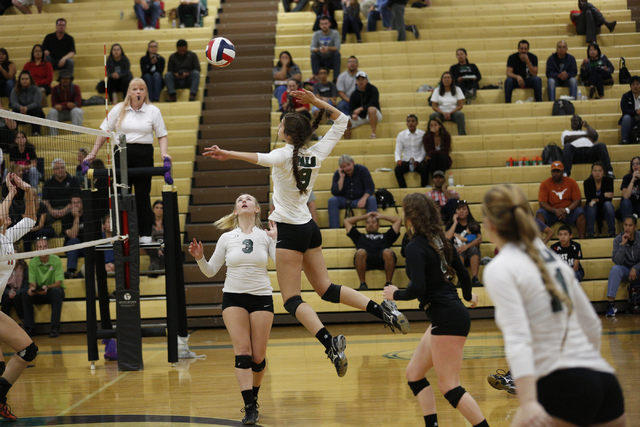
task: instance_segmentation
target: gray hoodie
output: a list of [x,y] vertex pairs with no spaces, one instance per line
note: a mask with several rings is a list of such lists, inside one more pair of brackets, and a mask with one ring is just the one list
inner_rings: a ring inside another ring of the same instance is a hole
[[35,85],[31,85],[25,90],[23,89],[19,95],[17,92],[17,88],[14,88],[11,93],[10,100],[11,108],[18,110],[22,107],[27,107],[27,111],[37,107],[41,106],[41,100],[42,96],[39,88]]
[[635,231],[634,241],[630,246],[629,244],[621,245],[623,232],[615,237],[613,245],[612,260],[616,265],[623,265],[630,268],[634,268],[638,271],[640,271],[640,231]]

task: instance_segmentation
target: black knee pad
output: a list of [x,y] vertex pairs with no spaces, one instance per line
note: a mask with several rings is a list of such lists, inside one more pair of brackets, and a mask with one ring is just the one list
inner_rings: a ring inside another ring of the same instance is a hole
[[417,381],[409,381],[408,384],[414,395],[415,396],[416,396],[425,388],[429,387],[430,385],[429,381],[425,378],[423,378]]
[[235,367],[239,369],[247,369],[251,368],[252,364],[252,357],[249,355],[236,355],[235,358]]
[[301,297],[302,296],[297,295],[288,299],[284,304],[284,308],[294,317],[298,307],[304,302]]
[[328,288],[321,298],[326,301],[334,303],[340,303],[340,297],[341,287],[340,285],[336,285],[332,283]]
[[30,362],[34,360],[38,354],[38,348],[34,342],[32,342],[29,346],[22,350],[16,353],[17,355],[27,362]]
[[457,406],[460,400],[466,392],[466,391],[463,387],[459,386],[455,388],[448,391],[444,396],[454,408],[457,408]]
[[263,359],[263,361],[257,364],[252,362],[252,366],[251,368],[253,372],[260,372],[264,370],[266,365],[266,359]]

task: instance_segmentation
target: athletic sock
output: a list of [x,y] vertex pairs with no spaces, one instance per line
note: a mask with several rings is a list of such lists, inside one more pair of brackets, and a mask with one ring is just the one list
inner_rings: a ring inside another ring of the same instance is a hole
[[6,404],[7,399],[6,396],[12,386],[4,377],[0,377],[0,403]]
[[241,391],[245,406],[250,405],[254,403],[254,394],[252,389],[248,389],[250,390],[245,390]]
[[489,427],[489,425],[486,420],[485,418],[482,422],[474,426],[475,427]]
[[432,414],[430,415],[425,415],[424,417],[425,423],[425,427],[438,427],[437,414]]
[[372,300],[370,300],[367,306],[366,311],[371,314],[382,320],[383,318],[383,310],[381,306],[377,303]]
[[327,350],[331,348],[332,344],[332,338],[331,334],[327,331],[327,329],[323,327],[316,335],[316,337]]
[[258,391],[259,393],[260,386],[254,386],[253,388],[253,392],[254,400],[257,400],[258,396]]
[[4,361],[0,361],[0,377],[3,374],[6,368],[6,363]]

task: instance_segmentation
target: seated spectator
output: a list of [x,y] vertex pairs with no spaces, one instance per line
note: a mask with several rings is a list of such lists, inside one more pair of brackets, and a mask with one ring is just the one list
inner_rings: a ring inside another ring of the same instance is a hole
[[[538,226],[539,230],[541,233],[543,242],[545,245],[550,241],[554,234],[554,231],[548,226],[537,218],[534,218]],[[496,255],[498,251],[496,248]]]
[[0,16],[4,15],[4,14],[9,8],[13,6],[13,0],[0,0]]
[[[88,182],[91,188],[95,193],[93,203],[93,208],[96,213],[94,216],[101,217],[109,213],[110,207],[109,179],[106,175],[99,177],[94,177],[94,179]],[[106,169],[103,161],[96,157],[90,164],[90,169]]]
[[592,43],[587,49],[588,57],[584,59],[581,68],[580,74],[583,84],[590,86],[589,94],[589,98],[594,98],[597,89],[597,95],[594,99],[604,99],[604,85],[613,85],[614,83],[612,76],[615,68],[606,56],[602,54],[600,48],[597,43]]
[[370,124],[371,128],[370,138],[376,138],[377,125],[382,119],[382,114],[380,110],[379,97],[379,92],[377,88],[368,82],[367,74],[363,71],[359,71],[356,75],[356,88],[351,95],[349,102],[350,118],[347,130],[345,133],[345,139],[350,139],[351,135],[351,128],[356,128],[365,124]]
[[561,40],[557,43],[556,52],[548,58],[546,66],[547,87],[548,97],[549,101],[555,101],[556,86],[563,87],[568,86],[570,95],[573,99],[577,99],[577,66],[575,57],[567,52],[568,48],[567,43]]
[[342,43],[346,43],[346,35],[349,33],[354,33],[358,43],[362,43],[362,41],[360,33],[363,27],[363,24],[360,17],[360,6],[357,0],[346,0],[343,9]]
[[77,163],[75,171],[75,177],[80,184],[84,181],[84,176],[82,173],[82,163],[87,155],[88,154],[86,149],[81,147],[78,151],[77,159]]
[[[336,85],[332,82],[328,80],[329,70],[325,67],[319,67],[318,80],[313,87],[313,92],[317,98],[321,99],[333,106],[336,106],[337,104],[338,91]],[[311,110],[312,114],[319,110],[314,105]]]
[[[478,278],[481,254],[479,247],[482,241],[482,236],[479,230],[474,240],[455,248],[463,262],[471,267],[472,279],[472,286],[482,286]],[[468,203],[464,200],[457,200],[457,204],[452,218],[445,226],[445,237],[450,240],[454,240],[455,234],[461,235],[466,230],[470,223],[476,222],[469,209]]]
[[479,87],[479,82],[482,77],[480,72],[476,65],[469,63],[467,56],[467,51],[463,48],[459,48],[456,52],[457,64],[451,66],[449,72],[453,77],[453,81],[462,91],[468,103],[476,98]]
[[330,28],[333,29],[339,28],[335,19],[335,6],[332,0],[314,0],[311,7],[316,15],[316,19],[313,26],[312,31],[318,31],[320,28],[320,18],[324,16],[328,17],[331,23]]
[[32,14],[31,9],[30,11],[30,6],[35,5],[37,10],[38,14],[42,13],[43,4],[43,0],[12,0],[12,4],[21,12],[24,14]]
[[48,213],[56,220],[62,218],[72,210],[71,198],[75,195],[80,194],[80,186],[75,177],[67,173],[66,168],[66,163],[62,158],[57,158],[52,161],[53,176],[44,183],[42,194],[43,203],[47,206]]
[[310,104],[304,104],[297,98],[293,97],[292,93],[299,89],[299,85],[297,81],[293,79],[290,79],[287,84],[287,90],[283,93],[281,101],[282,101],[282,109],[283,113],[280,120],[283,118],[286,113],[291,112],[297,112],[303,115],[309,119],[311,119],[310,110]]
[[296,2],[295,0],[282,0],[285,13],[286,12],[298,12],[302,10],[306,6],[309,1],[310,0],[298,0],[297,4],[293,10],[290,9],[291,4]]
[[618,123],[621,125],[621,144],[628,144],[631,139],[630,135],[632,129],[640,124],[640,76],[632,76],[630,82],[630,91],[624,94],[621,99],[620,108],[622,112],[622,116]]
[[518,44],[518,51],[509,57],[507,63],[507,77],[504,88],[505,94],[505,103],[511,103],[512,93],[515,88],[534,88],[535,102],[542,102],[542,85],[540,77],[538,77],[538,60],[537,56],[529,52],[529,44],[527,40],[521,40]]
[[[64,246],[69,246],[83,242],[83,230],[84,226],[83,217],[83,206],[82,199],[78,193],[71,198],[71,209],[69,213],[65,215],[62,219],[61,235],[65,240]],[[79,249],[66,252],[67,260],[67,270],[64,274],[65,279],[80,278],[84,276],[79,272],[77,273],[78,258],[84,255],[83,249]]]
[[[134,10],[140,26],[145,30],[155,30],[159,18],[161,14],[161,7],[160,0],[134,0]],[[147,25],[147,17],[150,17],[150,23]]]
[[[41,103],[42,96],[29,71],[22,70],[19,75],[19,80],[18,84],[11,93],[10,102],[13,112],[19,113],[34,117],[45,118]],[[41,125],[31,123],[31,127],[33,136],[40,136]]]
[[615,300],[621,281],[626,280],[632,283],[638,281],[638,273],[640,270],[640,233],[637,229],[637,218],[633,215],[624,216],[623,227],[623,231],[615,237],[613,244],[612,260],[615,265],[611,267],[608,279],[608,288],[607,293],[608,307],[606,313],[606,317],[615,317],[617,310],[615,304]]
[[592,163],[599,160],[604,166],[607,175],[613,178],[614,176],[607,147],[604,143],[597,143],[598,137],[598,133],[585,121],[578,114],[571,117],[571,129],[563,132],[561,138],[563,149],[562,161],[564,166],[564,172],[566,176],[571,176],[572,163],[581,164]]
[[15,78],[17,71],[15,64],[9,60],[9,56],[8,51],[4,48],[0,48],[0,97],[9,97],[15,87]]
[[[59,85],[55,86],[52,91],[52,107],[46,118],[53,121],[71,121],[73,125],[80,126],[83,124],[84,112],[81,108],[82,104],[82,96],[80,86],[73,84],[74,77],[68,70],[62,70],[59,74]],[[49,128],[49,134],[53,136],[58,135],[58,128]]]
[[[5,118],[1,120],[0,121],[0,129],[6,127],[10,130],[14,130],[18,127],[17,126],[16,122],[11,119]],[[5,140],[6,136],[1,132],[0,133],[0,145],[2,145],[6,147],[7,143]],[[5,110],[3,107],[1,97],[0,100],[0,110]]]
[[348,205],[352,208],[366,208],[367,212],[377,212],[377,204],[375,196],[375,187],[369,170],[363,165],[356,164],[351,156],[347,154],[342,154],[339,159],[339,168],[334,174],[331,190],[332,196],[328,201],[329,228],[339,228],[339,209],[344,208]]
[[147,52],[140,60],[140,66],[142,74],[142,78],[148,86],[149,96],[151,102],[159,102],[161,91],[164,85],[163,77],[165,68],[165,60],[162,56],[158,54],[158,42],[153,40],[149,42]]
[[423,143],[426,154],[425,159],[427,163],[429,171],[431,171],[433,177],[434,171],[440,171],[445,172],[451,168],[452,160],[450,156],[451,146],[451,136],[442,123],[439,118],[431,118],[429,121],[428,129],[423,138]]
[[452,218],[455,213],[460,196],[454,189],[448,190],[448,184],[445,178],[445,173],[441,170],[437,170],[433,174],[432,179],[433,189],[426,193],[426,195],[436,202],[440,207],[443,223],[448,223]]
[[576,225],[579,232],[580,239],[585,239],[586,223],[584,211],[581,207],[581,193],[576,181],[572,178],[563,175],[564,169],[562,162],[556,161],[551,164],[551,177],[543,181],[540,185],[538,199],[540,208],[536,213],[536,217],[544,223],[550,226],[559,221],[569,225]]
[[372,32],[377,30],[377,21],[382,20],[383,27],[387,30],[391,30],[391,10],[387,7],[388,3],[388,0],[376,0],[375,6],[368,12],[367,17],[367,32]]
[[620,219],[623,219],[628,216],[633,214],[640,215],[640,163],[640,157],[636,156],[631,159],[629,173],[624,176],[621,184],[622,196],[619,208],[617,214]]
[[123,93],[123,98],[126,96],[129,84],[133,77],[131,71],[131,65],[120,44],[113,44],[110,51],[110,54],[107,60],[108,87],[112,97],[112,104],[118,104],[117,92]]
[[56,20],[56,31],[47,35],[44,39],[42,44],[46,60],[52,64],[54,70],[63,69],[67,69],[73,76],[74,66],[75,46],[75,42],[73,37],[66,33],[67,21],[63,18]]
[[[15,144],[11,148],[9,154],[10,164],[11,168],[15,165],[18,169],[17,174],[21,177],[23,181],[28,182],[32,188],[38,188],[38,183],[42,176],[37,169],[37,157],[35,147],[29,142],[25,133],[19,130],[16,135]],[[6,175],[10,168],[5,171]],[[14,201],[19,198],[14,197]]]
[[282,95],[287,89],[287,81],[290,79],[294,79],[298,81],[302,81],[302,75],[299,67],[293,61],[292,57],[288,51],[284,51],[280,53],[279,60],[272,72],[273,83],[275,87],[274,96],[278,101],[280,109],[282,108]]
[[458,135],[466,135],[465,120],[464,113],[461,112],[465,102],[465,97],[462,91],[453,81],[453,76],[449,71],[442,74],[440,82],[438,86],[433,92],[431,99],[431,105],[435,112],[430,115],[429,119],[439,119],[442,121],[452,121],[456,123],[458,130]]
[[168,71],[165,75],[165,82],[169,96],[168,102],[177,102],[176,89],[185,88],[189,88],[190,92],[189,101],[195,101],[199,86],[201,69],[199,60],[197,56],[194,52],[188,50],[187,40],[181,39],[176,43],[177,51],[170,56],[168,64]]
[[550,249],[554,251],[562,260],[566,262],[569,267],[573,269],[576,279],[580,282],[584,279],[585,273],[580,261],[583,258],[580,244],[572,240],[572,230],[570,226],[566,225],[562,225],[558,230],[558,235],[559,241],[551,246]]
[[[154,214],[154,223],[153,223],[151,236],[154,243],[158,243],[162,244],[164,240],[163,211],[163,204],[162,200],[156,200],[153,205],[152,209]],[[164,249],[144,249],[150,258],[149,270],[165,270],[165,264]]]
[[36,84],[40,89],[42,94],[42,107],[47,107],[47,96],[51,94],[51,84],[53,80],[53,66],[44,57],[44,52],[41,44],[37,44],[32,47],[31,58],[29,62],[25,63],[23,69],[30,72]]
[[[59,336],[61,311],[65,295],[64,276],[61,260],[57,255],[50,254],[32,258],[29,263],[29,285],[27,289],[22,289],[23,294],[22,297],[24,313],[23,327],[27,333],[32,337],[35,333],[34,310],[34,304],[51,304],[51,327],[49,336],[52,338]],[[42,238],[36,241],[36,250],[49,250],[48,239]]]
[[415,114],[409,114],[406,119],[407,129],[399,133],[396,139],[395,156],[395,160],[397,164],[395,168],[395,175],[400,188],[408,188],[403,174],[410,172],[418,172],[421,177],[421,186],[426,187],[428,180],[428,166],[425,160],[426,153],[424,148],[423,139],[425,132],[421,130],[417,129],[418,119]]
[[405,21],[404,17],[407,0],[387,0],[387,6],[391,12],[391,25],[392,29],[397,31],[398,33],[397,41],[406,41],[406,31],[412,31],[415,39],[419,39],[419,32],[416,25],[405,25]]
[[[201,0],[180,0],[180,4],[178,7],[178,14],[180,22],[180,28],[185,28],[186,26],[193,27],[200,27],[200,18],[204,9],[206,12],[206,8],[201,2]],[[193,25],[186,25],[189,23],[189,19],[187,19],[187,16],[191,16],[193,21]]]
[[[109,250],[105,250],[104,252],[105,270],[108,272],[115,272],[115,260],[114,253],[113,249]],[[111,219],[109,214],[102,217],[102,234],[103,238],[109,238],[113,236],[111,225]]]
[[595,224],[598,223],[598,228],[601,229],[603,217],[606,221],[608,226],[608,233],[609,237],[614,237],[616,233],[615,215],[615,211],[611,201],[614,195],[614,182],[613,178],[609,176],[605,176],[605,167],[599,160],[592,165],[591,174],[583,183],[585,197],[586,203],[584,208],[586,217],[587,238],[593,238],[595,235]]
[[23,239],[24,247],[24,251],[28,252],[32,250],[32,243],[42,238],[51,239],[56,237],[56,233],[53,227],[54,219],[48,212],[47,205],[43,202],[38,203],[38,210],[36,215],[37,219],[36,225],[27,233]]
[[358,72],[358,60],[354,55],[348,58],[347,69],[339,75],[336,84],[338,92],[338,96],[340,97],[337,108],[346,115],[350,116],[349,104],[350,98],[356,87],[356,76]]
[[[365,279],[366,271],[373,270],[381,270],[385,271],[386,281],[385,286],[392,284],[393,275],[396,267],[397,258],[391,247],[400,235],[400,230],[402,222],[402,218],[381,214],[377,212],[370,212],[367,214],[344,219],[344,225],[347,235],[353,242],[356,248],[356,253],[354,257],[354,263],[360,282],[359,290],[367,290],[368,286]],[[378,232],[380,226],[379,221],[384,220],[391,222],[392,224],[388,231],[383,234]],[[357,228],[357,223],[362,220],[366,220],[365,229],[367,234],[362,234]]]
[[340,47],[340,35],[337,30],[330,29],[331,24],[328,17],[320,17],[320,30],[314,32],[311,43],[310,52],[311,50],[311,62],[313,75],[317,77],[320,66],[324,66],[333,70],[333,79],[335,80],[340,73],[341,64]]
[[610,22],[606,20],[600,11],[592,4],[584,0],[578,0],[578,5],[580,12],[571,15],[571,19],[575,22],[577,35],[586,35],[586,43],[596,42],[597,40],[596,35],[601,33],[601,26],[604,25],[612,33],[617,23],[617,21]]
[[20,293],[20,289],[28,287],[28,266],[24,259],[17,259],[15,264],[3,293],[1,303],[1,311],[9,317],[11,314],[11,309],[15,308],[16,313],[21,320],[24,317],[23,310],[23,304],[22,299],[23,293]]

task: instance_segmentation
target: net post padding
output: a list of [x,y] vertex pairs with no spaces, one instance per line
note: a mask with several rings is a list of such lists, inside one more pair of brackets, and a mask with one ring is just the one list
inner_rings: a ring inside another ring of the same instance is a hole
[[179,233],[177,240],[174,230],[174,224],[173,217],[177,215],[177,206],[174,205],[174,187],[165,184],[162,191],[163,209],[163,219],[165,250],[166,301],[167,317],[167,336],[168,362],[173,364],[178,362],[178,344],[177,340],[178,334],[178,309],[179,305],[177,284],[176,282],[178,278],[176,258],[174,255],[179,244]]

